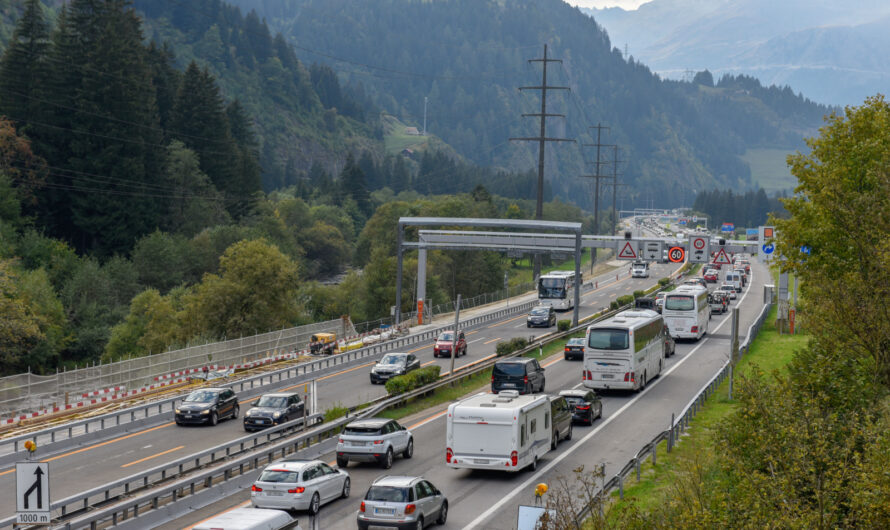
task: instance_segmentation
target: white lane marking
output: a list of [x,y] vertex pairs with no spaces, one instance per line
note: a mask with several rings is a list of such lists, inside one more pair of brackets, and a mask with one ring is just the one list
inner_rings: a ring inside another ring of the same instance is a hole
[[472,344],[476,342],[478,342],[488,337],[481,337],[481,338],[471,341],[470,341],[466,344]]
[[[493,513],[497,511],[509,500],[521,491],[526,489],[577,449],[582,446],[601,430],[635,403],[654,387],[661,383],[664,379],[660,377],[650,384],[642,391],[606,419],[597,427],[549,463],[542,468],[521,484],[506,494],[496,503],[467,525],[466,528],[473,528],[488,519]],[[693,356],[695,352],[705,344],[710,337],[707,337],[699,342],[697,346],[663,374],[668,375]],[[716,328],[715,331],[722,327],[730,317],[726,317]],[[739,302],[740,305],[750,290],[750,287],[744,294]]]

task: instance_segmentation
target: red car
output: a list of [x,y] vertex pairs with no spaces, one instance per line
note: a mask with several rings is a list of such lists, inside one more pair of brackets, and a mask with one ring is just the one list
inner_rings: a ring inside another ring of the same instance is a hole
[[466,344],[464,333],[460,331],[457,343],[457,348],[453,347],[454,332],[450,330],[445,330],[440,333],[434,345],[434,357],[444,356],[445,357],[450,357],[455,348],[457,352],[457,356],[466,355],[467,351],[467,342]]
[[716,270],[710,269],[704,274],[703,278],[706,282],[711,283],[716,283],[718,280],[718,274]]

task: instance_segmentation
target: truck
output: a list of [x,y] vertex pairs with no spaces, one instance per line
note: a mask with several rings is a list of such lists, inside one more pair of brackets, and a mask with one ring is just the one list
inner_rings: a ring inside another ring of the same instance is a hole
[[481,393],[451,404],[448,409],[446,420],[446,466],[455,469],[478,469],[514,472],[527,468],[535,470],[541,457],[551,450],[552,434],[550,397],[542,394],[521,395],[516,390],[506,390],[495,394]]

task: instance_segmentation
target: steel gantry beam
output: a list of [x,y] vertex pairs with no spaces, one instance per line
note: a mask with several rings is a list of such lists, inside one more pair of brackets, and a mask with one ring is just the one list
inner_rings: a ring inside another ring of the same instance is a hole
[[[575,259],[575,278],[573,326],[577,325],[579,317],[581,278],[580,268],[582,241],[582,223],[559,222],[553,221],[466,218],[403,217],[399,219],[397,233],[397,264],[395,322],[401,322],[403,255],[406,250],[418,249],[418,298],[425,294],[425,280],[426,250],[431,249],[476,250],[518,250],[531,253],[560,252],[573,252]],[[533,234],[525,234],[514,232],[489,232],[420,230],[417,242],[405,242],[405,227],[435,227],[453,226],[479,228],[495,228],[513,230],[534,230]],[[511,240],[501,239],[496,247],[479,243],[473,236],[482,234],[512,237],[530,235],[531,238]],[[559,234],[549,234],[540,232],[571,232],[559,239],[559,245],[545,238]],[[459,236],[457,240],[449,239],[448,233]]]

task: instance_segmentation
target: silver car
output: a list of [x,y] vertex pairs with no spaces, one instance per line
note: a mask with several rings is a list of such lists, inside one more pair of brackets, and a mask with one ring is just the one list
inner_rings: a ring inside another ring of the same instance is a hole
[[448,509],[448,502],[446,497],[434,486],[422,477],[394,476],[384,476],[373,482],[360,505],[357,517],[358,529],[364,529],[382,527],[419,530],[432,524],[446,524]]
[[341,468],[346,468],[349,461],[370,462],[378,462],[384,469],[388,469],[392,466],[395,454],[400,454],[407,459],[413,456],[414,445],[413,436],[405,427],[401,426],[394,420],[383,418],[368,418],[354,421],[346,426],[339,437],[336,449],[336,457],[337,465]]
[[254,507],[293,510],[304,510],[314,515],[318,512],[321,505],[339,498],[349,497],[351,481],[346,471],[336,469],[321,461],[316,460],[286,459],[268,465],[251,488],[251,501]]

